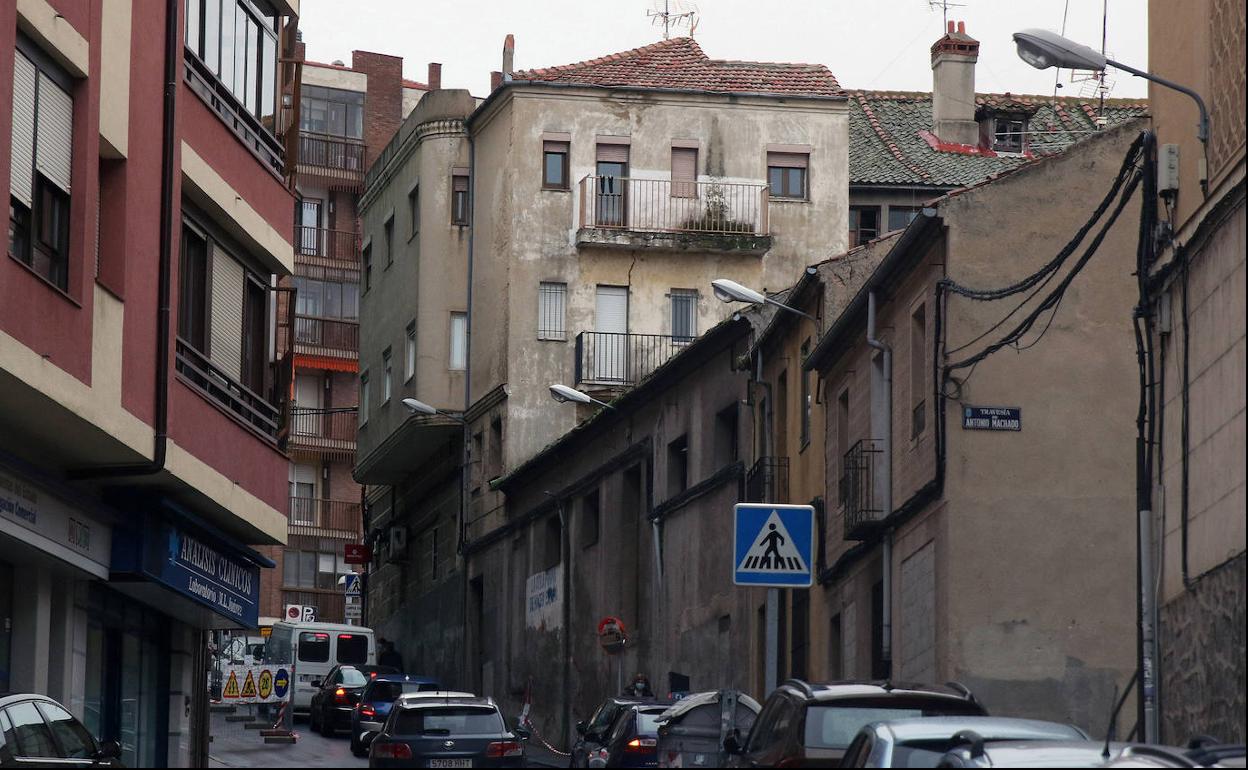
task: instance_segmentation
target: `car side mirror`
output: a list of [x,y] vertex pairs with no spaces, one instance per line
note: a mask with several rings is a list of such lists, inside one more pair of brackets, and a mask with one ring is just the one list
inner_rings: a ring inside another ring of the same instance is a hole
[[122,748],[119,742],[115,740],[109,740],[103,742],[98,748],[97,753],[97,757],[101,759],[116,759],[121,757],[122,752]]
[[322,680],[313,680],[310,685],[315,689],[321,688],[322,684]]
[[519,739],[527,741],[532,735],[531,731],[521,725],[517,725],[513,730],[513,734]]
[[380,733],[372,731],[365,731],[360,735],[359,741],[363,747],[368,748]]
[[582,736],[586,735],[588,724],[584,721],[578,721],[575,726],[576,731]]

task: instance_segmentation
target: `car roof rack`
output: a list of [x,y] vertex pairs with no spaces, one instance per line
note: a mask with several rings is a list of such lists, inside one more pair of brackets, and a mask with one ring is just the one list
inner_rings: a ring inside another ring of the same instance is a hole
[[783,686],[791,686],[799,690],[808,697],[813,697],[814,691],[811,685],[804,680],[795,678],[790,679],[785,681]]
[[980,702],[969,688],[956,680],[946,681],[946,686],[956,691],[972,702],[977,704]]

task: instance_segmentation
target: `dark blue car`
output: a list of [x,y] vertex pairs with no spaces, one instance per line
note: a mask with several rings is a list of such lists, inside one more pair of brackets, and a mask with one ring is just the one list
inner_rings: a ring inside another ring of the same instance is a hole
[[361,735],[366,732],[380,732],[396,699],[403,694],[419,692],[436,691],[441,689],[437,680],[431,678],[404,674],[380,674],[365,686],[351,716],[351,732],[350,745],[352,753],[356,756],[367,756],[368,752],[367,746],[361,742]]

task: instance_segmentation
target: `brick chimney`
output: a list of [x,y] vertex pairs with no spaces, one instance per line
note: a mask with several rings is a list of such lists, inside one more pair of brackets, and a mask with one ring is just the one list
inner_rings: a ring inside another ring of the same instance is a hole
[[944,142],[977,145],[979,141],[979,127],[975,120],[975,66],[978,58],[979,42],[967,35],[964,21],[955,23],[951,21],[944,36],[931,46],[931,65],[933,73],[932,112],[933,133]]
[[367,74],[367,85],[364,120],[364,137],[367,148],[367,163],[377,157],[395,133],[402,120],[402,100],[403,96],[402,75],[402,58],[383,54],[357,50],[352,53],[352,69]]
[[505,80],[510,80],[514,70],[514,51],[515,43],[513,34],[507,34],[505,38],[503,50],[501,72]]
[[490,91],[492,92],[502,86],[503,82],[503,74],[498,71],[492,71],[490,74]]
[[431,91],[441,90],[441,63],[430,62],[428,65],[427,78],[427,85]]

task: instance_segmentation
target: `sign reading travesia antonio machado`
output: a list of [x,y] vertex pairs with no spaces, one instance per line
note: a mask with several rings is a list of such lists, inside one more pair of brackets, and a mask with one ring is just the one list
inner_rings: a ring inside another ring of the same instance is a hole
[[1013,407],[985,407],[963,406],[962,428],[968,430],[1011,431],[1021,431],[1021,408]]

